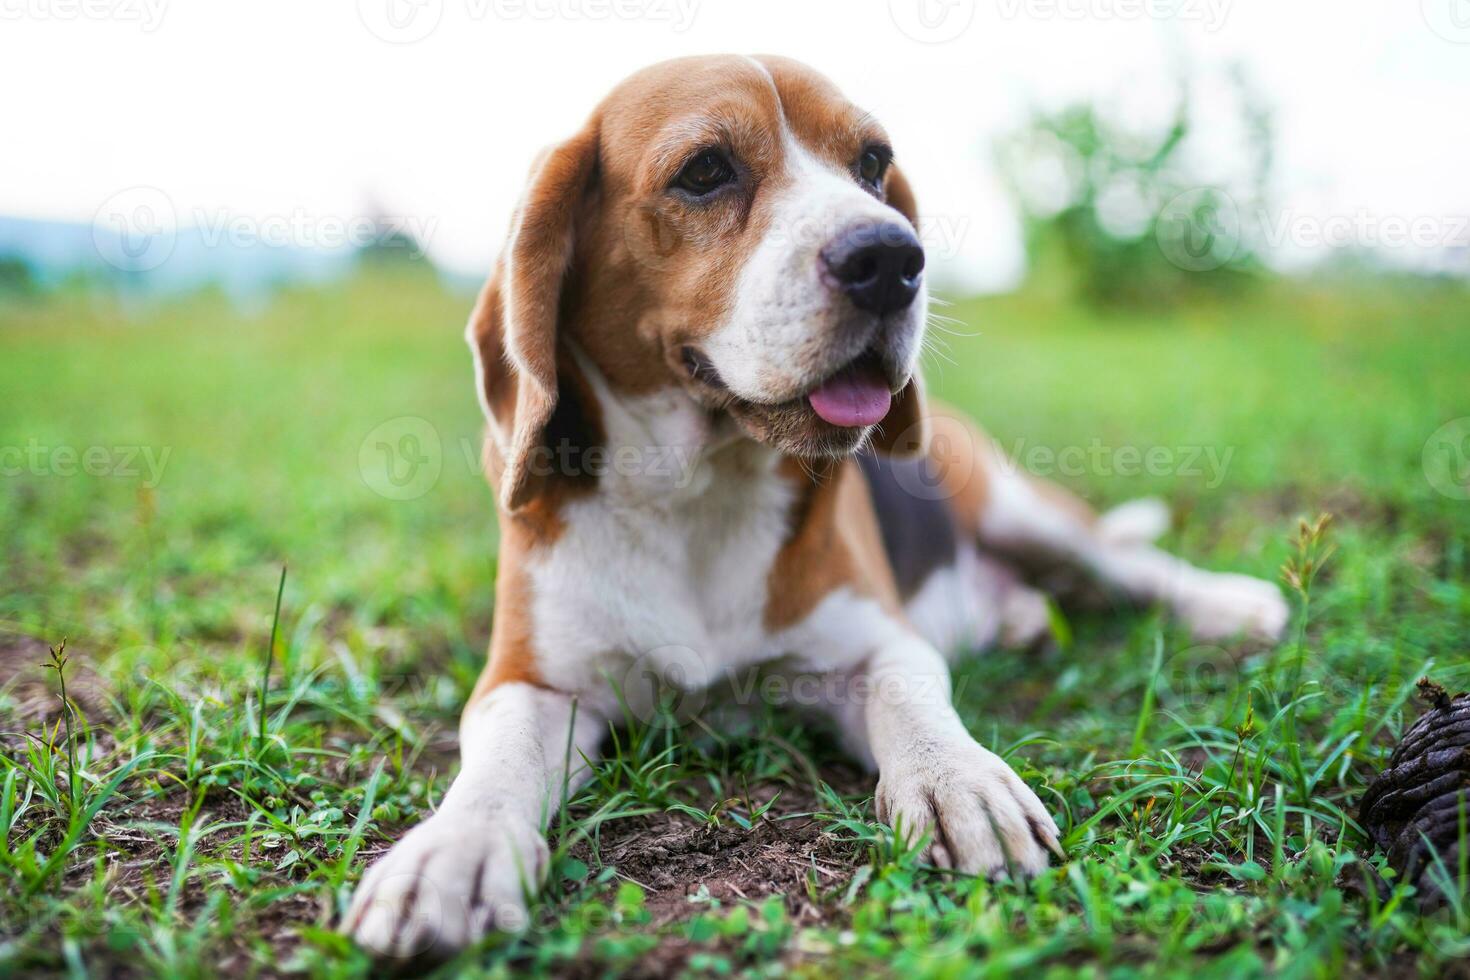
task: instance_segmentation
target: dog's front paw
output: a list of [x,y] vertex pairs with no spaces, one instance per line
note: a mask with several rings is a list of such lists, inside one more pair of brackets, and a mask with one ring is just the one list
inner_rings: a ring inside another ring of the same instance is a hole
[[1197,581],[1193,581],[1175,597],[1174,609],[1187,625],[1195,638],[1202,640],[1220,640],[1242,635],[1262,642],[1275,642],[1281,637],[1289,617],[1289,608],[1279,588],[1270,582],[1244,575],[1227,573],[1201,573]]
[[439,813],[413,829],[367,872],[355,893],[342,929],[365,949],[380,957],[397,959],[446,958],[492,930],[519,931],[528,924],[528,898],[544,879],[549,853],[540,828],[516,814],[502,813],[481,819]]
[[905,762],[881,773],[875,801],[879,819],[894,827],[910,845],[928,833],[929,839],[925,854],[934,865],[967,873],[993,876],[1009,871],[1019,877],[1039,874],[1047,868],[1049,851],[1063,857],[1058,840],[1060,831],[1035,794],[1004,761],[967,737],[952,744],[931,745],[907,755]]

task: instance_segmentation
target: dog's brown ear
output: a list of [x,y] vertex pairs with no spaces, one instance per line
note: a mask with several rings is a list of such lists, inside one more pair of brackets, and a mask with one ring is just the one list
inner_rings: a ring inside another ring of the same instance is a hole
[[[890,411],[871,436],[871,445],[877,450],[891,456],[910,457],[919,455],[927,449],[929,428],[926,405],[921,378],[917,372],[895,398]],[[919,229],[917,205],[910,184],[895,164],[889,166],[884,187],[885,201],[907,218],[917,233]]]
[[887,204],[897,210],[909,220],[916,233],[920,230],[916,200],[910,184],[896,164],[889,164],[884,184],[884,199]]
[[485,460],[503,508],[512,512],[534,497],[550,466],[550,453],[542,461],[537,458],[558,401],[557,328],[563,282],[572,258],[576,217],[594,186],[599,131],[595,120],[574,137],[546,152],[539,160],[512,223],[511,233],[469,319],[466,336],[475,358],[477,392],[490,427]]

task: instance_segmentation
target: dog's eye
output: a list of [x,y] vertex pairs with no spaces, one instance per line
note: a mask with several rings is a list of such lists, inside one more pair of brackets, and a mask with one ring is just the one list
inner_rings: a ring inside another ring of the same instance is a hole
[[857,162],[857,170],[859,178],[865,183],[875,188],[880,186],[891,158],[891,151],[882,146],[870,146],[864,150]]
[[736,175],[734,169],[726,158],[715,150],[706,150],[697,155],[684,166],[675,181],[675,186],[695,196],[703,196],[734,180]]

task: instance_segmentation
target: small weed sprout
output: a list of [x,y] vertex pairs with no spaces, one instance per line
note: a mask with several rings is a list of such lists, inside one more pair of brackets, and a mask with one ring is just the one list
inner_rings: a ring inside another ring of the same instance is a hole
[[1306,632],[1309,619],[1313,583],[1335,551],[1335,544],[1328,540],[1328,531],[1332,518],[1332,514],[1322,513],[1313,521],[1299,520],[1296,534],[1293,540],[1295,554],[1284,563],[1281,570],[1282,577],[1301,599],[1302,606],[1295,639],[1295,654],[1289,691],[1289,708],[1284,719],[1284,732],[1292,771],[1300,799],[1309,798],[1308,778],[1302,757],[1297,725],[1301,694],[1301,686],[1306,656]]
[[[64,724],[68,772],[68,798],[70,810],[74,812],[77,806],[77,770],[75,736],[72,719],[73,707],[66,689],[65,669],[69,659],[65,654],[67,640],[64,637],[58,647],[48,647],[49,659],[41,667],[56,671],[62,705],[62,719]],[[54,753],[54,730],[50,747]]]
[[1312,583],[1335,551],[1336,545],[1328,540],[1328,532],[1332,519],[1331,513],[1323,513],[1310,523],[1304,518],[1299,521],[1296,536],[1292,539],[1296,553],[1283,564],[1281,571],[1283,578],[1303,600],[1304,606],[1310,600]]
[[257,751],[263,752],[267,736],[268,713],[267,704],[271,672],[278,631],[283,593],[288,567],[283,563],[279,581],[269,642],[263,667],[260,689],[260,712]]

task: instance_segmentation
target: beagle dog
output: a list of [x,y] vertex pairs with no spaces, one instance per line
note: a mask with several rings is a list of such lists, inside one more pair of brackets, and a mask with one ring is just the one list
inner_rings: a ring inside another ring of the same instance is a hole
[[1199,637],[1279,636],[1288,615],[1280,590],[1259,579],[1201,571],[1151,545],[1169,519],[1159,503],[1135,502],[1098,517],[1074,496],[1016,470],[968,419],[925,399],[917,368],[926,326],[927,297],[915,199],[882,127],[815,71],[787,58],[724,56],[678,59],[640,71],[614,89],[577,133],[538,160],[502,253],[468,322],[477,393],[488,423],[484,462],[497,495],[500,535],[496,604],[487,665],[461,718],[462,767],[439,807],[367,871],[343,924],[363,947],[391,957],[452,953],[488,931],[522,929],[549,858],[544,830],[564,799],[587,778],[610,722],[655,702],[660,684],[698,692],[748,671],[821,681],[808,687],[855,756],[877,771],[875,813],[938,866],[969,874],[1038,874],[1060,850],[1058,828],[1034,791],[969,732],[951,704],[947,656],[998,641],[1023,645],[1048,632],[1048,602],[1020,571],[1040,566],[1137,604],[1161,603]]

